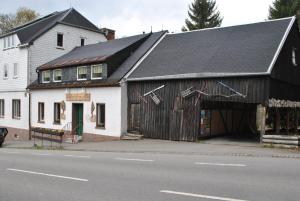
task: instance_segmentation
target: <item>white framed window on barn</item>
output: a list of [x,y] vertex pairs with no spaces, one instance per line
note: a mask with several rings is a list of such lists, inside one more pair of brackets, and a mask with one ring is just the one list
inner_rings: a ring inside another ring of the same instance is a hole
[[99,64],[97,65],[92,65],[91,68],[91,79],[102,79],[103,71],[103,64]]
[[50,81],[50,70],[46,70],[48,71],[43,71],[42,74],[42,82],[45,83],[49,83]]
[[81,66],[83,67],[77,67],[77,80],[86,80],[87,78],[87,67],[85,66]]
[[3,71],[3,77],[4,79],[8,79],[8,64],[4,64]]
[[105,104],[101,103],[97,103],[96,108],[96,128],[100,128],[104,129],[105,127]]
[[5,115],[5,100],[4,99],[0,99],[0,116],[2,119]]
[[62,33],[57,33],[57,47],[62,48],[63,46],[63,40],[64,34]]
[[18,63],[14,63],[13,76],[13,78],[18,78],[19,76],[19,68]]
[[21,115],[21,104],[20,99],[13,99],[12,102],[12,118],[15,119],[20,119]]
[[38,122],[40,123],[44,123],[44,122],[45,118],[44,120],[45,114],[45,107],[43,102],[39,102],[38,105]]
[[62,70],[60,69],[55,69],[53,72],[53,81],[56,82],[61,82],[62,80]]
[[60,124],[61,122],[60,109],[61,111],[61,104],[59,103],[54,103],[54,124]]

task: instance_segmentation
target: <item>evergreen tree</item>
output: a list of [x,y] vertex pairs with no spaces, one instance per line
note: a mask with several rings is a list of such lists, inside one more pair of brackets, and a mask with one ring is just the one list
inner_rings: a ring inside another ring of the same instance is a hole
[[217,10],[216,1],[214,0],[194,0],[194,1],[189,7],[189,9],[188,14],[189,18],[185,20],[185,24],[187,25],[182,27],[182,31],[192,30],[208,28],[215,27],[217,27],[221,25],[223,19],[220,14],[221,13]]
[[296,15],[299,17],[300,15],[300,0],[275,0],[272,6],[270,6],[269,11],[269,19],[276,19],[281,18],[288,17]]

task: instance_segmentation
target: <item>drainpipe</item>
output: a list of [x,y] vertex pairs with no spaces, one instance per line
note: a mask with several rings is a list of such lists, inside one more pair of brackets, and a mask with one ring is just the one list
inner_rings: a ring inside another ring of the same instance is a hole
[[[28,99],[29,103],[28,108],[29,109],[28,114],[29,131],[29,139],[30,141],[32,137],[31,136],[31,94],[29,89],[27,89],[26,92],[28,95]],[[27,86],[29,86],[30,82],[30,73],[31,69],[30,64],[30,46],[28,46],[28,53],[27,57],[28,55],[27,62]]]

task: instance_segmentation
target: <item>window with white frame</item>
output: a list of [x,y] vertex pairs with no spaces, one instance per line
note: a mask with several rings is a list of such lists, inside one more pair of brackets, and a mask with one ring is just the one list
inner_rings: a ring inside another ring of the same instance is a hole
[[103,70],[103,64],[99,64],[97,65],[92,65],[91,68],[91,78],[94,79],[100,79],[102,78]]
[[8,64],[4,64],[3,74],[3,78],[6,79],[8,78]]
[[2,119],[5,115],[5,103],[4,99],[0,99],[0,117],[2,117]]
[[54,103],[54,124],[60,124],[61,119],[60,115],[61,105],[60,103]]
[[83,66],[85,67],[77,67],[77,80],[86,80],[87,78],[87,67]]
[[42,74],[42,82],[45,83],[49,83],[50,81],[50,70],[46,70],[48,71],[43,71]]
[[85,41],[86,39],[82,37],[80,40],[81,44],[81,46],[84,46],[85,45]]
[[105,104],[99,103],[98,105],[97,103],[96,110],[96,127],[99,128],[105,128]]
[[12,36],[8,36],[3,38],[3,49],[5,49],[10,48],[15,46],[15,40],[14,35],[10,35]]
[[63,33],[57,33],[57,47],[63,47],[63,35],[64,37]]
[[21,115],[21,104],[20,99],[13,99],[12,102],[12,118],[15,119],[20,119]]
[[19,75],[19,68],[18,63],[14,63],[13,76],[15,78],[17,78]]
[[38,105],[38,122],[43,123],[44,121],[45,114],[45,110],[44,103],[43,102],[39,102]]
[[6,40],[7,42],[6,38],[3,38],[3,49],[6,49],[7,47],[7,43]]
[[62,70],[60,69],[55,69],[53,72],[53,81],[56,82],[61,82],[62,80]]

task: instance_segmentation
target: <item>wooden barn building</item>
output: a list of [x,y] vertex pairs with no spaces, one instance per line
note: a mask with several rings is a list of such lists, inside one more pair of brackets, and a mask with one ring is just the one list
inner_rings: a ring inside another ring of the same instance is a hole
[[258,138],[268,130],[272,132],[288,132],[292,130],[297,131],[299,121],[297,111],[300,106],[300,46],[299,29],[295,17],[283,19],[230,27],[207,29],[175,34],[166,34],[161,40],[126,77],[128,97],[128,130],[140,132],[147,138],[188,141],[196,141],[202,137],[208,137],[223,134],[257,134]]

